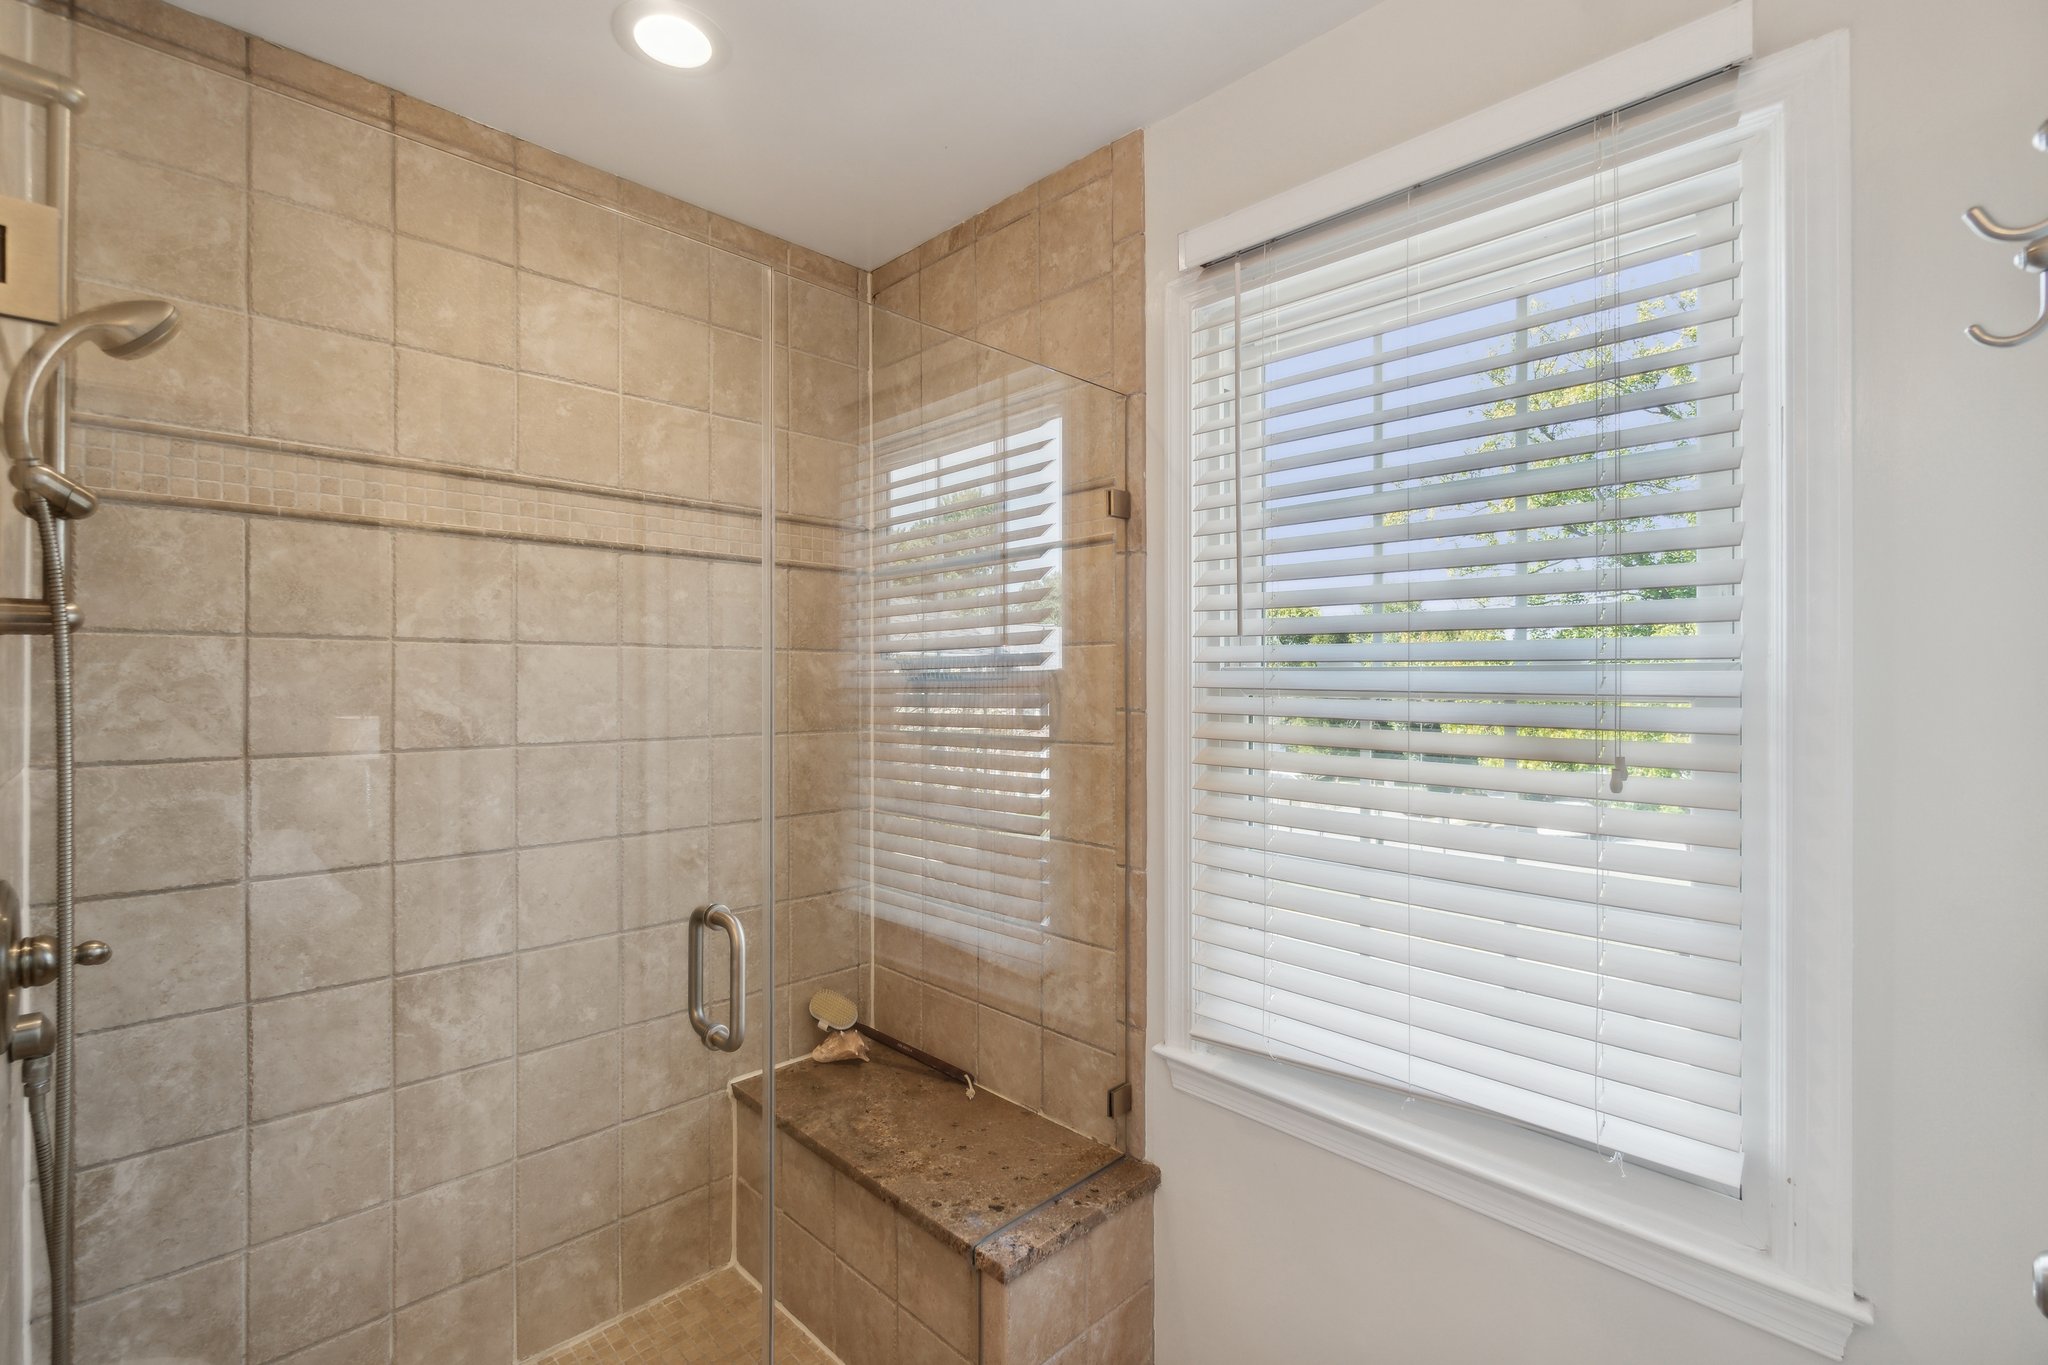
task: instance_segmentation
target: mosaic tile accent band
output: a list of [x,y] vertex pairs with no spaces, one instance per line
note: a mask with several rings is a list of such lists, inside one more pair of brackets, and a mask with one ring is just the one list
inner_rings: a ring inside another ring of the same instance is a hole
[[[607,494],[451,472],[411,462],[226,439],[148,431],[81,418],[72,427],[71,471],[91,487],[114,500],[197,505],[443,530],[462,530],[510,538],[723,558],[757,559],[760,552],[760,513],[749,509],[730,509],[667,498]],[[778,520],[778,561],[808,567],[851,568],[851,539],[837,527],[785,517]]]

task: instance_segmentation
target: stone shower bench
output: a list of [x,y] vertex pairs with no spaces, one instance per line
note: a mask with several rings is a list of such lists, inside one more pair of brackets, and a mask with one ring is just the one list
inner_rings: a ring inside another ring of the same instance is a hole
[[[1151,1195],[1159,1183],[1158,1169],[983,1090],[970,1101],[963,1088],[878,1045],[870,1063],[821,1065],[804,1059],[776,1073],[778,1149],[778,1281],[782,1303],[850,1365],[918,1358],[908,1339],[927,1332],[957,1358],[997,1365],[1038,1365],[1084,1337],[1104,1343],[1088,1357],[1108,1365],[1143,1365],[1150,1360]],[[758,1199],[758,1159],[761,1077],[734,1082],[740,1154],[735,1178]],[[901,1306],[889,1328],[879,1296]]]

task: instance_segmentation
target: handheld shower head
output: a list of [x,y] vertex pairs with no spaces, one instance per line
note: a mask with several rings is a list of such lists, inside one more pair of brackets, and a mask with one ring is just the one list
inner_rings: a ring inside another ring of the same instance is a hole
[[108,314],[105,319],[90,326],[85,335],[111,357],[122,359],[138,358],[154,351],[172,338],[180,327],[181,318],[173,304],[159,300],[131,300],[109,305],[78,316],[80,323],[94,314]]
[[11,379],[0,412],[0,440],[11,463],[10,480],[24,494],[45,498],[60,517],[76,519],[90,514],[97,502],[88,491],[43,464],[33,448],[30,421],[35,402],[63,356],[88,341],[113,358],[134,359],[156,350],[173,336],[180,322],[176,307],[162,300],[134,299],[107,304],[78,313],[44,333],[24,354]]

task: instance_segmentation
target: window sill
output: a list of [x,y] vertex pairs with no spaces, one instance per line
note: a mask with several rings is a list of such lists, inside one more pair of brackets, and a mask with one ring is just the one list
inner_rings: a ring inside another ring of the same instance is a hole
[[1869,1303],[1857,1296],[1824,1290],[1802,1281],[1758,1251],[1685,1237],[1568,1191],[1559,1192],[1436,1148],[1422,1131],[1358,1108],[1331,1103],[1306,1088],[1281,1084],[1250,1059],[1160,1045],[1153,1050],[1166,1064],[1173,1087],[1677,1294],[1832,1359],[1841,1359],[1853,1328],[1873,1321]]

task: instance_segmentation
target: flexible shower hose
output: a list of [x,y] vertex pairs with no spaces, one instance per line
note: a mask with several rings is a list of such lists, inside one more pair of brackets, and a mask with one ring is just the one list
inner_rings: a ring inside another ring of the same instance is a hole
[[41,546],[44,598],[51,610],[56,780],[55,905],[58,974],[56,1003],[57,1041],[48,1075],[36,1069],[25,1074],[43,1218],[51,1300],[50,1365],[72,1365],[74,1089],[75,1032],[74,775],[72,657],[65,568],[56,517],[47,500],[32,495],[29,499]]

